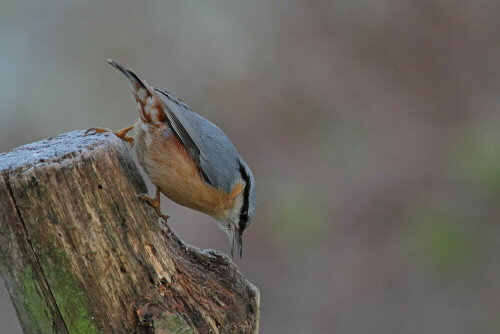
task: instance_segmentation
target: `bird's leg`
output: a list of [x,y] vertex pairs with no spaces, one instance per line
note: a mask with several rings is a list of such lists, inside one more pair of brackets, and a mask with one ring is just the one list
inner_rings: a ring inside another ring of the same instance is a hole
[[117,131],[113,131],[109,129],[98,127],[92,128],[88,128],[90,129],[86,130],[85,135],[94,130],[95,134],[100,133],[110,132],[114,134],[121,139],[129,143],[131,149],[134,145],[134,140],[133,138],[126,135],[130,130],[134,128],[134,125],[121,129]]
[[155,210],[158,215],[166,220],[170,217],[169,216],[162,213],[161,214],[160,205],[160,188],[156,186],[156,195],[154,199],[153,199],[147,194],[143,194],[139,195],[139,198],[144,201],[148,202]]

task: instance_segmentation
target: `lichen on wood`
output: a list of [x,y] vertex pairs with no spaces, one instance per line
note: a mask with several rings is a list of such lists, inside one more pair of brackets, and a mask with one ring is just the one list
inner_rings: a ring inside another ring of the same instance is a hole
[[259,311],[259,291],[246,280],[227,256],[215,251],[203,251],[184,244],[160,221],[153,209],[138,199],[137,195],[148,191],[125,145],[111,134],[83,137],[83,131],[75,131],[55,138],[23,146],[0,156],[0,271],[5,281],[23,329],[27,333],[177,333],[256,333],[258,329]]

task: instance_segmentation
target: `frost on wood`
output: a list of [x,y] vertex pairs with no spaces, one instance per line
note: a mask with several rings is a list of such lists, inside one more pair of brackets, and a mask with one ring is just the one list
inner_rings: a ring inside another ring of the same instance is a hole
[[186,245],[160,223],[153,209],[138,199],[137,195],[148,191],[125,145],[111,134],[83,137],[83,131],[75,131],[58,137],[20,147],[8,153],[0,154],[0,271],[5,281],[25,333],[194,333],[256,333],[258,329],[259,309],[259,290],[246,280],[227,256],[215,251],[202,251]]

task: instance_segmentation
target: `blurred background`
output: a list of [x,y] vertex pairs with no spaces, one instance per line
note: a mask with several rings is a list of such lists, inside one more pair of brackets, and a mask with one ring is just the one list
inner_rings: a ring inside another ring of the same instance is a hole
[[[224,130],[252,169],[257,182],[258,204],[257,217],[246,233],[244,258],[235,260],[242,271],[261,291],[261,333],[500,333],[500,66],[500,2],[491,0],[445,1],[354,0],[350,1],[219,1],[214,3],[187,1],[42,1],[0,1],[0,152],[65,132],[97,126],[119,129],[131,124],[139,115],[125,79],[104,61],[108,56],[137,71],[152,85],[168,90]],[[181,239],[198,247],[229,251],[227,237],[205,216],[163,200],[163,210],[172,216],[168,223]],[[20,333],[20,328],[3,284],[0,290],[0,333]]]

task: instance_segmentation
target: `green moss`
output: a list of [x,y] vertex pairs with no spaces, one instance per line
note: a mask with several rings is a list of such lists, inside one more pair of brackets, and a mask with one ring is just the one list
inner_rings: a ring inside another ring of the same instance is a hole
[[43,257],[42,265],[58,307],[68,330],[72,333],[99,333],[99,331],[92,322],[92,319],[89,313],[90,306],[86,297],[81,288],[77,279],[71,272],[69,262],[65,253],[54,246],[50,251],[51,253]]
[[51,313],[36,280],[33,276],[33,272],[31,266],[26,266],[20,274],[19,280],[20,286],[17,288],[23,291],[17,291],[16,295],[21,297],[25,314],[21,314],[20,317],[23,318],[22,324],[25,328],[27,324],[32,331],[32,332],[39,333],[54,333],[55,331],[52,326],[52,322]]
[[193,330],[186,321],[183,317],[177,314],[172,314],[160,319],[154,320],[154,326],[155,330],[161,330],[167,333],[184,334],[194,334]]

